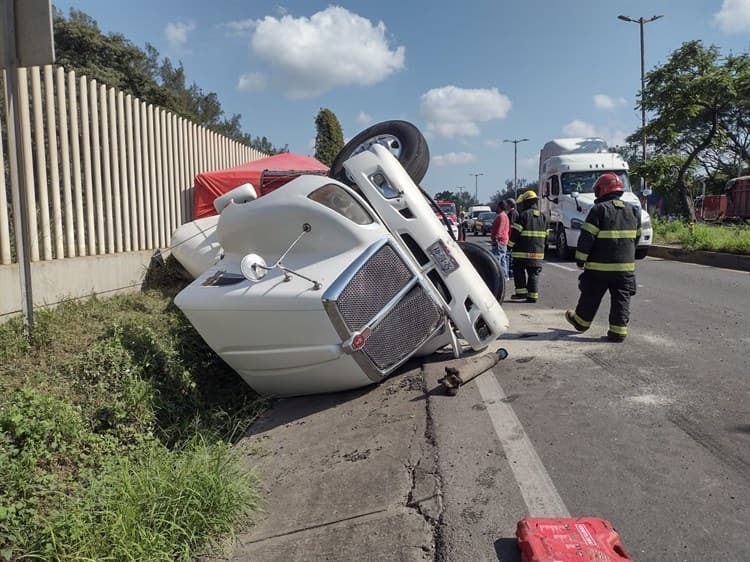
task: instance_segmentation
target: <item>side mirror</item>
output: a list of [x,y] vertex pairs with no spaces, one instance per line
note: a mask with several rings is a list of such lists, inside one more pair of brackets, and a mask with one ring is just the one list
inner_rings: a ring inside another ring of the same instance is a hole
[[244,256],[240,264],[240,269],[243,275],[248,281],[257,282],[261,280],[266,276],[268,269],[265,260],[260,256],[256,254],[249,254]]

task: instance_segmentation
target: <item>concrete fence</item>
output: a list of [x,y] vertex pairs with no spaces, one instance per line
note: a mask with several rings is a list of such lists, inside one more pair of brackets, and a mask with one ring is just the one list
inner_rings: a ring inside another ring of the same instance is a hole
[[[193,178],[199,172],[230,167],[266,156],[253,148],[231,140],[163,109],[59,67],[49,66],[18,69],[21,94],[17,101],[21,131],[20,144],[25,165],[26,200],[31,234],[29,253],[32,264],[32,274],[44,271],[53,276],[64,270],[68,276],[76,276],[73,261],[60,267],[35,267],[35,263],[77,258],[131,253],[148,254],[159,248],[166,248],[176,227],[193,218]],[[10,199],[8,164],[7,142],[0,136],[0,250],[0,316],[20,311],[20,301],[14,297],[20,282],[9,272],[17,270],[12,209],[17,207]],[[56,293],[35,294],[35,304],[49,304],[63,298],[97,291],[98,283],[91,283],[91,289],[76,289],[72,283]],[[35,279],[32,286],[54,286],[50,279]],[[113,286],[100,291],[119,289]]]

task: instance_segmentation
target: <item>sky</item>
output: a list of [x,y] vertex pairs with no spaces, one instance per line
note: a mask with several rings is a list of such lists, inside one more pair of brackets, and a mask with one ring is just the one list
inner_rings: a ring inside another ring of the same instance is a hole
[[[539,151],[545,142],[558,137],[601,136],[611,145],[619,144],[640,125],[641,115],[635,104],[640,87],[640,25],[616,19],[619,14],[636,19],[665,16],[644,26],[646,72],[663,63],[683,42],[698,39],[726,54],[750,52],[750,0],[492,0],[432,1],[400,0],[322,2],[315,0],[157,0],[53,0],[53,4],[65,14],[72,6],[95,19],[103,33],[119,32],[141,48],[150,42],[162,56],[183,64],[188,78],[206,92],[216,92],[226,114],[241,114],[242,128],[253,136],[266,136],[274,144],[302,154],[314,155],[315,117],[321,108],[331,109],[340,121],[346,140],[376,122],[394,119],[409,120],[421,130],[428,142],[432,161],[422,185],[429,193],[466,190],[485,202],[514,177],[514,161],[519,179],[537,180]],[[503,140],[530,139],[515,145]]]

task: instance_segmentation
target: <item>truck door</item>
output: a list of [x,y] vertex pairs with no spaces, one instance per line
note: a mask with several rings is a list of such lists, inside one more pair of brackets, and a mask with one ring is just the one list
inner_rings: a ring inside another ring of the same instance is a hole
[[549,178],[550,186],[550,192],[549,196],[550,202],[550,213],[549,222],[559,222],[561,219],[559,200],[560,192],[560,181],[558,175],[553,175]]

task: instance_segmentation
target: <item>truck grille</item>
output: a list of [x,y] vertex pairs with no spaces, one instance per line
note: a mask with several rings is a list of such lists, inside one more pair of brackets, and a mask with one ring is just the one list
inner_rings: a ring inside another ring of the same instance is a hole
[[366,343],[363,350],[381,371],[385,371],[403,358],[409,356],[426,342],[429,337],[438,327],[441,321],[440,311],[433,301],[421,286],[417,285],[388,313],[373,331]]
[[[444,318],[442,310],[420,284],[415,282],[414,275],[393,247],[382,241],[372,247],[343,274],[335,282],[323,298],[326,309],[340,337],[346,341],[355,333],[370,327],[370,334],[363,347],[353,353],[354,358],[373,380],[379,380],[406,360],[443,326]],[[402,296],[392,303],[401,291]]]
[[338,309],[348,329],[352,332],[359,330],[368,322],[394,298],[399,291],[405,287],[412,278],[412,274],[390,245],[385,245],[373,256],[366,263],[352,278],[346,286],[338,299]]

